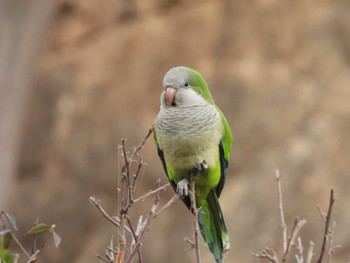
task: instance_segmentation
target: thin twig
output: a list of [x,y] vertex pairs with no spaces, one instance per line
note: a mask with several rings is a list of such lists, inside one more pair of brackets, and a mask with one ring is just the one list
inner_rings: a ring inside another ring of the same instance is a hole
[[[128,225],[130,229],[135,242],[135,243],[137,242],[137,238],[138,238],[136,233],[133,228],[131,221],[128,215],[126,213],[125,217],[127,221]],[[139,262],[143,262],[142,256],[139,248],[138,247],[137,251],[139,259]]]
[[[125,261],[125,263],[131,263],[137,251],[141,245],[142,242],[150,228],[151,224],[152,218],[154,218],[154,214],[156,213],[157,206],[158,208],[160,198],[159,197],[159,193],[158,191],[155,198],[151,209],[146,219],[145,225],[134,247],[130,253],[128,257]],[[158,182],[158,188],[159,186],[159,180]]]
[[286,262],[287,256],[291,248],[294,244],[297,236],[302,227],[304,226],[307,221],[305,219],[299,220],[297,217],[294,222],[294,223],[290,237],[288,238],[287,247],[285,253],[284,253],[282,258],[282,262]]
[[293,242],[295,241],[293,240],[292,239],[293,234],[295,231],[296,227],[298,223],[298,218],[296,218],[294,222],[292,230],[291,235],[288,239],[287,241],[287,245],[282,257],[282,262],[286,262],[287,256],[292,244],[292,240]]
[[[121,219],[120,223],[121,227],[118,232],[119,235],[118,236],[119,240],[118,245],[119,251],[118,255],[121,261],[122,261],[123,258],[125,254],[126,244],[125,230],[124,227],[126,226],[125,223],[125,218],[123,214],[122,216],[121,214]],[[122,210],[121,213],[122,214]]]
[[194,242],[186,237],[184,239],[185,242],[190,244],[190,249],[194,249],[196,246],[195,242]]
[[109,261],[114,263],[115,262],[115,258],[118,253],[118,251],[114,250],[113,235],[110,240],[109,246],[107,246],[107,250],[106,248],[105,253],[106,257]]
[[293,246],[295,243],[295,241],[302,227],[306,224],[307,220],[306,219],[302,219],[296,218],[295,223],[295,228],[293,225],[293,230],[291,234],[290,243],[289,247],[290,246]]
[[141,157],[138,163],[138,166],[136,171],[133,175],[132,189],[132,193],[133,195],[136,186],[136,182],[139,175],[141,169],[144,164],[142,159]]
[[191,210],[193,214],[194,222],[194,234],[195,242],[194,240],[196,255],[196,262],[199,263],[201,262],[199,247],[198,236],[199,231],[198,216],[198,211],[196,203],[195,190],[195,180],[198,173],[198,168],[194,168],[193,171],[190,176],[190,189],[189,193],[191,204]]
[[283,249],[283,255],[285,255],[287,251],[287,227],[285,222],[283,206],[283,200],[282,196],[281,183],[280,178],[281,180],[281,175],[278,169],[276,169],[275,174],[277,186],[278,194],[279,205],[278,208],[280,212],[281,222],[282,231]]
[[303,253],[303,249],[302,242],[300,237],[298,237],[296,247],[299,255],[296,254],[295,256],[297,260],[297,263],[302,263],[304,262]]
[[[124,161],[124,165],[122,169],[122,207],[120,212],[122,218],[122,214],[128,213],[127,212],[128,208],[131,206],[132,202],[132,191],[131,187],[132,187],[130,179],[130,160],[131,160],[128,156],[126,152],[125,139],[122,139],[122,154]],[[126,189],[123,188],[126,187]]]
[[154,214],[154,217],[156,217],[163,212],[163,211],[169,207],[179,199],[179,195],[177,194],[175,194],[169,201]]
[[40,252],[38,249],[36,252],[31,255],[27,263],[34,263],[38,258],[38,256]]
[[[31,255],[27,252],[23,246],[17,238],[13,232],[7,225],[5,221],[2,216],[3,215],[4,215],[6,214],[2,211],[1,210],[0,217],[0,218],[3,223],[10,231],[10,233],[13,238],[17,244],[21,249],[26,256],[30,259],[31,257]],[[6,215],[7,220],[9,221],[8,217]],[[13,229],[13,226],[11,222],[10,223]]]
[[135,242],[137,241],[137,236],[133,228],[132,223],[129,216],[128,215],[124,215],[125,218],[131,231],[133,237]]
[[330,263],[332,260],[332,255],[335,251],[335,249],[343,247],[340,245],[335,245],[334,242],[334,238],[336,226],[336,221],[334,221],[333,220],[332,225],[329,230],[329,249],[328,254],[327,263]]
[[136,154],[141,150],[152,133],[154,129],[153,127],[150,127],[145,137],[144,138],[137,147],[135,147],[130,157],[131,161],[135,155]]
[[104,262],[108,263],[112,263],[109,261],[108,261],[101,256],[100,255],[96,255],[96,257]]
[[[33,235],[32,240],[32,244],[31,253],[34,254],[36,252],[37,248],[37,240],[38,236],[37,235]],[[37,218],[34,223],[33,226],[36,226],[39,222],[39,218]]]
[[317,205],[316,207],[324,222],[325,224],[326,222],[326,214],[322,212],[321,208],[319,208],[321,207]]
[[151,190],[146,194],[133,200],[134,203],[141,201],[143,201],[150,196],[159,192],[159,191],[163,191],[171,184],[169,183],[166,184],[154,190]]
[[317,263],[321,263],[322,261],[325,250],[326,245],[327,241],[328,231],[329,233],[329,227],[332,211],[335,200],[334,196],[334,192],[333,189],[331,189],[330,196],[329,206],[326,218],[325,227],[324,233],[322,246],[320,256],[318,260],[317,259]]
[[311,240],[309,243],[309,248],[307,253],[306,262],[306,263],[310,263],[312,262],[312,258],[314,255],[313,250],[314,248],[314,244]]
[[260,252],[255,254],[251,254],[255,257],[263,259],[268,259],[270,262],[275,263],[279,263],[279,261],[275,251],[273,249],[266,247]]
[[120,220],[119,218],[115,216],[114,218],[109,215],[108,214],[102,207],[100,203],[95,197],[91,196],[90,195],[89,200],[101,213],[103,217],[104,217],[115,226],[118,227],[120,227]]
[[11,233],[10,231],[11,235],[17,244],[26,255],[30,260],[31,256],[30,254],[29,256],[29,254],[25,249],[18,239],[17,238],[11,230]]
[[[146,221],[143,221],[143,217],[141,214],[140,217],[139,217],[135,232],[135,234],[138,238],[141,234],[143,229],[144,229]],[[131,242],[130,250],[132,250],[132,249],[136,243],[137,241],[137,239]]]

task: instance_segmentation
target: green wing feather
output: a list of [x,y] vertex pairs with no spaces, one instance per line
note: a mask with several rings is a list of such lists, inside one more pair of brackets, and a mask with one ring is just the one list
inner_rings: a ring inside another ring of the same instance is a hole
[[159,144],[157,138],[157,134],[155,126],[154,125],[153,135],[157,148],[158,154],[161,160],[163,167],[164,170],[171,184],[175,191],[176,191],[176,184],[169,176],[169,174],[172,172],[168,168],[165,161],[163,151],[160,149]]
[[228,162],[230,158],[231,146],[234,138],[229,125],[222,111],[217,107],[218,112],[219,112],[222,119],[223,124],[224,128],[224,133],[221,141],[222,141],[223,146],[224,150],[224,159]]
[[219,143],[220,163],[220,172],[221,170],[220,180],[216,188],[210,191],[206,198],[199,200],[199,205],[202,209],[202,212],[198,216],[198,220],[203,238],[208,245],[211,252],[214,256],[217,263],[222,263],[223,252],[230,247],[229,237],[218,198],[220,195],[224,186],[230,157],[231,145],[234,138],[229,125],[222,111],[217,106],[217,109],[221,116],[224,129],[223,136]]
[[217,263],[222,263],[223,254],[225,250],[229,249],[229,238],[221,209],[218,198],[213,188],[209,193],[206,198],[197,199],[197,205],[201,208],[198,215],[198,221],[203,238],[208,246],[215,259]]
[[224,115],[221,110],[217,107],[218,112],[219,112],[222,119],[224,130],[223,136],[219,143],[220,161],[221,173],[220,180],[215,190],[218,197],[220,197],[220,195],[223,189],[225,183],[227,168],[228,170],[228,163],[230,159],[230,155],[231,147],[233,139],[233,135],[231,131],[230,127]]

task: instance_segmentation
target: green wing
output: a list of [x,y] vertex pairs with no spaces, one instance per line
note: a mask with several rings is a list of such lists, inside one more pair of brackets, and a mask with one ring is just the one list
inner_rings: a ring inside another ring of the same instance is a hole
[[221,174],[220,180],[215,190],[218,197],[219,197],[223,189],[225,182],[226,176],[226,172],[228,168],[228,163],[230,159],[230,155],[231,147],[233,140],[233,135],[231,131],[230,127],[224,115],[221,110],[217,107],[217,109],[220,113],[224,128],[224,133],[219,145],[220,158]]
[[157,138],[156,128],[154,126],[154,130],[153,134],[157,149],[159,157],[161,160],[163,167],[163,168],[165,172],[167,177],[168,177],[169,181],[176,192],[177,186],[177,184],[173,181],[169,175],[172,173],[171,169],[168,169],[167,164],[166,164],[163,151],[160,149]]

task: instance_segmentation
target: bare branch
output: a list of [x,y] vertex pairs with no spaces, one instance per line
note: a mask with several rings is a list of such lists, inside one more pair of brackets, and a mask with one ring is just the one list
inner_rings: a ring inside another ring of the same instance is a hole
[[195,242],[194,242],[186,237],[184,239],[185,242],[190,244],[190,249],[194,249],[196,246]]
[[179,199],[179,195],[177,194],[175,194],[169,201],[154,214],[154,217],[156,217],[163,212],[163,211],[169,207]]
[[281,175],[278,169],[276,169],[275,174],[276,181],[277,185],[278,195],[279,204],[278,208],[280,212],[281,222],[282,232],[283,250],[283,255],[285,255],[288,253],[287,250],[287,227],[285,222],[283,206],[283,200],[282,196],[281,183],[280,178],[281,180]]
[[144,164],[142,158],[141,157],[138,163],[138,166],[136,171],[133,175],[132,189],[132,193],[134,192],[136,185],[136,181],[139,175],[141,169],[143,165],[145,165],[145,162]]
[[296,247],[298,252],[299,253],[295,255],[297,262],[298,263],[302,263],[304,262],[303,255],[303,249],[302,242],[300,237],[299,236],[297,240]]
[[114,217],[114,218],[109,215],[108,214],[102,207],[100,203],[95,197],[91,196],[90,195],[89,200],[98,210],[99,210],[103,217],[104,217],[115,226],[118,227],[120,227],[120,219],[118,217]]
[[[137,242],[137,238],[138,238],[136,233],[133,228],[131,221],[128,215],[126,213],[125,217],[127,221],[129,227],[131,231],[135,243]],[[139,262],[143,262],[142,256],[139,248],[138,247],[137,251],[139,259]]]
[[124,213],[121,208],[120,212],[121,214],[121,219],[120,224],[121,226],[118,232],[118,239],[119,237],[118,243],[118,247],[119,251],[118,256],[119,260],[121,260],[122,261],[125,254],[126,246],[126,241],[125,230],[124,228],[126,227],[125,222],[125,214],[122,213]]
[[144,138],[137,147],[135,147],[130,157],[131,161],[135,155],[141,150],[152,133],[154,129],[153,127],[150,127],[145,137]]
[[190,189],[189,193],[191,204],[191,210],[193,214],[194,222],[194,234],[195,242],[194,240],[196,255],[196,262],[199,263],[201,262],[199,247],[198,236],[199,231],[198,216],[198,210],[196,205],[195,188],[195,180],[197,175],[199,171],[197,167],[195,167],[190,177]]
[[[302,240],[299,236],[300,229],[305,225],[306,221],[305,219],[300,220],[296,218],[290,235],[287,241],[287,227],[285,223],[283,206],[283,202],[281,186],[281,181],[280,183],[281,176],[278,170],[276,170],[276,180],[278,193],[280,218],[281,218],[282,231],[283,253],[281,261],[286,263],[287,259],[287,256],[291,249],[294,244],[298,253],[295,256],[297,263],[304,263]],[[318,259],[317,263],[322,263],[322,259],[325,252],[327,243],[328,243],[327,254],[328,254],[327,263],[331,262],[332,255],[335,249],[342,246],[334,245],[333,241],[335,228],[335,221],[331,227],[330,225],[330,221],[333,207],[335,202],[338,198],[334,198],[334,192],[332,189],[331,192],[329,206],[327,214],[323,213],[318,205],[317,208],[322,218],[325,223],[325,228],[323,238],[323,242],[319,259]],[[278,258],[274,250],[266,247],[261,253],[253,254],[253,256],[260,258],[268,259],[269,261],[274,263],[278,262]],[[309,241],[309,246],[306,257],[306,263],[311,263],[314,255],[313,251],[314,249],[314,243],[311,241]]]
[[115,257],[118,253],[118,251],[115,251],[113,248],[113,237],[112,235],[110,242],[110,243],[106,250],[105,251],[105,256],[108,262],[110,263],[114,263],[115,261]]
[[[159,204],[159,192],[158,192],[155,198],[151,209],[146,219],[144,227],[134,247],[130,253],[128,257],[125,261],[125,263],[131,263],[135,255],[135,254],[141,245],[141,243],[145,237],[150,228],[151,224],[152,218],[154,218],[154,215]],[[159,180],[157,183],[157,184],[159,188]]]
[[[122,192],[122,207],[120,212],[122,216],[122,214],[126,214],[129,207],[131,206],[132,202],[132,185],[130,179],[130,159],[128,156],[127,151],[126,153],[125,139],[122,139],[122,154],[124,161],[124,165],[122,168],[122,180],[121,184]],[[123,188],[125,187],[126,189]]]
[[290,242],[290,246],[293,246],[295,243],[296,238],[298,235],[302,227],[306,224],[307,220],[305,219],[301,219],[301,220],[297,218],[295,221],[291,235]]
[[260,252],[255,254],[251,254],[255,257],[263,259],[266,259],[273,263],[279,263],[279,261],[276,253],[273,249],[266,247]]
[[307,254],[306,263],[310,263],[312,262],[312,258],[314,255],[313,251],[314,247],[314,244],[311,240],[309,243],[309,248]]
[[150,196],[159,192],[160,191],[165,191],[166,189],[170,184],[171,183],[168,183],[154,190],[151,190],[146,194],[140,197],[133,200],[134,203],[141,201],[143,201]]
[[286,262],[287,256],[291,248],[294,244],[297,236],[302,227],[304,226],[307,221],[305,219],[299,220],[297,217],[294,222],[294,224],[292,230],[291,235],[288,239],[286,251],[284,253],[282,258],[282,262]]
[[326,222],[326,214],[323,212],[322,211],[320,207],[320,206],[317,205],[316,207],[318,211],[320,214],[320,215],[322,218],[324,222],[325,224]]
[[[145,226],[146,221],[143,220],[143,216],[141,215],[139,218],[135,233],[135,234],[138,238],[141,234],[141,233]],[[130,249],[132,250],[137,241],[137,240],[132,242],[131,247]]]
[[330,226],[328,236],[329,243],[329,247],[328,254],[327,263],[330,263],[332,260],[332,255],[335,251],[335,249],[343,247],[340,245],[335,245],[334,242],[334,236],[336,227],[336,223],[334,220],[332,223],[332,226]]
[[[122,263],[132,263],[137,252],[138,255],[138,262],[141,263],[143,262],[142,256],[140,251],[140,247],[146,235],[150,229],[152,220],[164,210],[176,201],[179,197],[176,195],[158,211],[157,210],[160,200],[160,192],[166,190],[170,183],[160,186],[160,180],[157,181],[157,186],[155,190],[152,190],[138,198],[134,199],[134,192],[137,180],[143,165],[142,157],[140,155],[137,165],[134,165],[134,156],[139,156],[139,152],[143,147],[153,131],[153,127],[152,127],[137,147],[136,146],[131,154],[127,151],[126,144],[126,140],[122,139],[119,149],[121,150],[120,158],[122,159],[123,163],[119,177],[120,179],[120,185],[118,185],[118,200],[120,200],[119,216],[112,217],[103,209],[99,201],[94,197],[90,197],[90,202],[95,205],[95,206],[105,218],[118,228],[118,241],[117,250],[114,250],[113,245],[107,248],[104,260],[105,262]],[[132,224],[132,221],[129,215],[129,210],[134,203],[144,200],[153,195],[155,195],[153,204],[145,220],[144,221],[140,215],[136,228],[136,232]],[[127,251],[126,244],[127,240],[125,234],[125,230],[129,231],[132,237],[130,247],[130,252]]]
[[324,234],[322,246],[320,256],[318,260],[317,259],[317,263],[321,263],[322,261],[325,250],[326,245],[327,241],[327,238],[329,230],[329,226],[331,218],[332,211],[335,200],[334,196],[334,192],[333,189],[331,189],[330,196],[329,206],[326,218]]
[[38,249],[34,254],[31,255],[27,263],[34,263],[38,258],[38,256],[40,252]]
[[108,261],[101,256],[100,255],[96,255],[96,257],[106,263],[110,263],[112,262]]

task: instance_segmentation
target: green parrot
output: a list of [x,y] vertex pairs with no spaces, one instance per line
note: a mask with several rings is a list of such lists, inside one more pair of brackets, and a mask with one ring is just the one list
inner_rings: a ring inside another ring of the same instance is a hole
[[216,106],[206,83],[200,73],[188,67],[181,66],[170,69],[166,74],[163,81],[163,90],[160,100],[161,106],[154,125],[154,136],[160,158],[167,176],[172,186],[189,209],[191,205],[188,192],[191,173],[197,168],[198,172],[195,179],[195,193],[196,205],[199,209],[198,216],[198,221],[202,236],[214,257],[217,263],[223,262],[223,253],[230,248],[229,238],[223,215],[218,198],[223,190],[233,137],[227,121],[221,110]]

